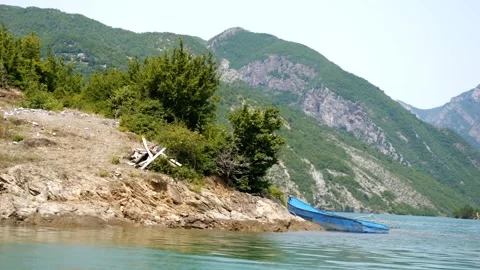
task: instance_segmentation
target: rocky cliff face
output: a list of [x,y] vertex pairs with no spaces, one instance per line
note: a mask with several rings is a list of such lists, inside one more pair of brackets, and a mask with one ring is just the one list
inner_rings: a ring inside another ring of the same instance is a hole
[[299,94],[303,91],[308,84],[308,79],[310,79],[317,75],[314,69],[300,64],[294,63],[286,59],[286,57],[277,55],[270,55],[268,58],[262,61],[255,61],[243,67],[238,71],[241,77],[241,79],[253,87],[265,87],[276,90],[289,91]]
[[403,157],[386,138],[385,134],[382,129],[375,124],[369,117],[364,108],[360,105],[335,94],[326,87],[314,88],[309,88],[309,81],[318,75],[316,71],[312,68],[307,66],[289,61],[286,57],[277,55],[270,55],[265,60],[252,62],[238,70],[229,68],[228,60],[223,59],[220,66],[221,78],[224,82],[230,83],[239,80],[243,81],[253,87],[264,87],[275,90],[282,91],[288,91],[303,96],[303,103],[300,105],[305,113],[315,118],[319,123],[342,130],[353,133],[355,137],[367,143],[375,146],[379,151],[388,156],[403,163],[408,164]]
[[[317,207],[344,211],[363,212],[370,212],[375,211],[376,205],[367,205],[358,198],[355,193],[359,192],[370,199],[381,198],[388,205],[403,204],[407,204],[417,208],[434,208],[432,202],[426,197],[419,193],[400,176],[392,173],[387,170],[380,164],[376,158],[366,154],[362,151],[337,141],[345,149],[351,160],[350,166],[354,171],[355,178],[356,183],[354,188],[345,185],[329,179],[325,177],[326,174],[316,167],[308,160],[304,159],[303,162],[307,163],[310,167],[310,173],[315,182],[314,203]],[[326,173],[334,177],[341,177],[345,174],[327,168]]]
[[306,114],[311,116],[321,123],[342,130],[353,133],[356,138],[373,145],[382,153],[389,156],[394,159],[403,162],[403,156],[397,152],[391,143],[387,141],[384,131],[371,120],[365,111],[360,105],[335,94],[325,87],[318,89],[311,89],[306,94],[302,106],[303,110]]
[[480,150],[480,84],[477,87],[458,96],[453,98],[446,104],[440,107],[426,110],[416,108],[407,104],[401,104],[406,108],[417,115],[417,117],[424,121],[436,126],[449,128],[457,132],[476,147]]

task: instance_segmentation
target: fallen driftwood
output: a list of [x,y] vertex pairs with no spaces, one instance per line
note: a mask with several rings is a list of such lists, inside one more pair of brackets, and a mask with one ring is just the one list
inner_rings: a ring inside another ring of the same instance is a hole
[[145,138],[143,137],[142,136],[142,141],[145,148],[150,158],[154,157],[153,156],[153,155],[149,149],[147,145],[147,142]]
[[164,152],[166,148],[162,148],[155,156],[149,158],[141,168],[142,170],[144,169],[151,163],[159,156]]
[[147,168],[152,162],[160,156],[162,156],[167,159],[168,163],[172,166],[177,167],[182,166],[182,164],[172,158],[168,158],[168,156],[164,153],[166,149],[156,145],[152,147],[148,147],[148,143],[146,139],[142,137],[142,140],[144,148],[139,148],[133,149],[132,154],[131,152],[130,159],[132,161],[127,163],[132,166],[139,167],[143,170]]

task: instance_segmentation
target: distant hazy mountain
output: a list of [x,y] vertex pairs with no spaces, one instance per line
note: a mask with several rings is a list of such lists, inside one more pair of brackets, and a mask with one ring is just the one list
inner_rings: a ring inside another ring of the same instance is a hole
[[287,142],[287,146],[282,153],[281,162],[270,171],[268,177],[289,193],[304,198],[320,207],[339,210],[370,211],[385,211],[399,213],[432,214],[437,212],[450,213],[454,207],[469,203],[480,204],[480,153],[474,149],[462,138],[448,129],[437,128],[421,121],[371,83],[342,69],[319,53],[304,45],[282,40],[272,35],[255,33],[239,28],[229,29],[207,41],[194,37],[163,33],[139,34],[109,27],[80,15],[67,14],[57,10],[0,6],[0,18],[12,32],[19,35],[34,31],[54,48],[55,53],[71,56],[84,73],[107,67],[125,67],[128,57],[143,57],[161,52],[175,45],[178,37],[182,37],[190,50],[194,53],[210,50],[214,53],[220,65],[223,83],[219,90],[221,97],[219,121],[224,121],[225,113],[245,100],[254,105],[272,105],[279,108],[288,126],[281,131]]
[[451,101],[440,107],[425,110],[419,109],[403,103],[404,107],[416,114],[422,120],[439,127],[444,127],[452,129],[459,133],[463,137],[478,149],[480,150],[480,84],[477,87],[458,96],[451,99]]

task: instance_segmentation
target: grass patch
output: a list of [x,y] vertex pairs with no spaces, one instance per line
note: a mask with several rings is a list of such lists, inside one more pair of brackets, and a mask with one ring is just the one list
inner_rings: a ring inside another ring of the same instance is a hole
[[116,156],[113,156],[111,159],[111,163],[115,165],[119,164],[120,162],[120,157]]
[[103,178],[108,177],[109,176],[109,172],[103,170],[101,171],[100,171],[98,175]]
[[201,179],[197,179],[197,180],[189,182],[191,183],[190,188],[190,190],[196,193],[200,193],[204,185],[204,183]]
[[7,122],[5,121],[0,121],[0,139],[6,139],[11,137],[10,132],[10,128]]
[[9,118],[8,120],[9,124],[10,122],[12,125],[19,126],[30,124],[29,123],[27,120],[15,118]]
[[136,178],[140,176],[140,174],[138,172],[130,171],[127,175],[132,178]]
[[35,161],[39,159],[34,156],[30,155],[25,155],[17,151],[9,153],[1,152],[0,153],[0,168],[7,168],[15,165],[22,164]]
[[24,137],[22,135],[17,134],[13,135],[12,140],[12,141],[17,142],[23,141],[24,139]]

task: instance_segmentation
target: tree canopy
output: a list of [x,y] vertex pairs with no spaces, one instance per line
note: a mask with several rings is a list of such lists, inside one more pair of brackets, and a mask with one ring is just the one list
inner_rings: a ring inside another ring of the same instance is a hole
[[154,99],[161,101],[168,118],[178,122],[182,122],[191,130],[202,129],[206,124],[211,122],[215,119],[216,111],[216,100],[214,96],[216,89],[219,84],[219,78],[216,64],[211,53],[195,56],[184,49],[183,41],[180,40],[179,48],[175,48],[171,54],[165,52],[163,56],[152,58],[147,58],[142,69],[138,72],[138,83],[143,96],[147,98]]

